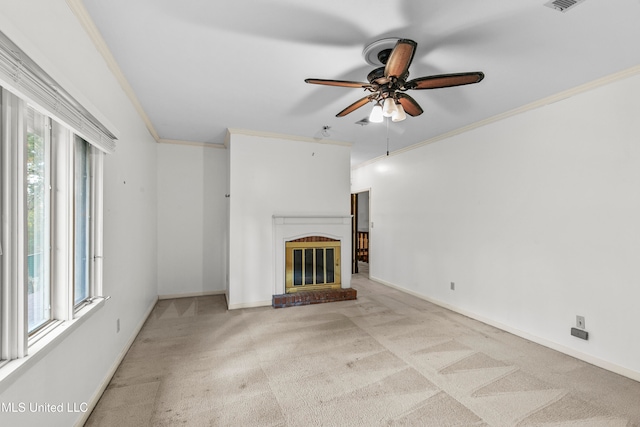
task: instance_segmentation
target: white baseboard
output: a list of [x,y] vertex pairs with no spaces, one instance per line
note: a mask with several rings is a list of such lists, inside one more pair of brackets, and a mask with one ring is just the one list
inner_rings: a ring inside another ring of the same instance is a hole
[[84,412],[82,416],[75,425],[75,427],[80,427],[84,426],[96,405],[109,384],[119,366],[151,313],[156,304],[158,299],[156,298],[150,305],[147,310],[140,323],[137,325],[128,341],[112,365],[100,386],[89,401],[87,411]]
[[424,300],[457,313],[497,328],[543,346],[560,352],[593,365],[634,380],[640,382],[640,372],[635,371],[613,363],[576,350],[517,329],[510,326],[459,308],[435,299],[431,298],[378,278],[370,276],[370,280],[386,286],[403,292]]
[[159,295],[158,298],[159,300],[172,299],[180,298],[195,297],[203,296],[220,295],[227,293],[225,290],[216,290],[214,291],[195,292],[191,293],[173,294]]
[[233,304],[229,304],[227,298],[228,309],[230,310],[246,308],[251,308],[268,306],[272,306],[272,300],[265,301],[261,301],[245,303]]

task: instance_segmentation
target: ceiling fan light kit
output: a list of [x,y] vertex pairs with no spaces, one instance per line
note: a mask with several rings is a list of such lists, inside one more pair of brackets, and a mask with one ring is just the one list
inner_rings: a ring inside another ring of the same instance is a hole
[[377,101],[372,110],[369,117],[369,122],[374,123],[382,123],[384,119],[383,108],[380,102],[381,101]]
[[390,97],[388,97],[384,100],[383,107],[383,116],[386,117],[392,117],[397,111],[395,100]]
[[396,109],[392,115],[392,121],[394,122],[398,122],[402,121],[406,119],[406,114],[403,107],[401,106],[403,105],[398,102],[396,102]]
[[370,72],[367,77],[369,83],[350,81],[306,78],[306,83],[353,88],[360,88],[371,93],[350,105],[338,113],[335,117],[343,117],[370,102],[376,102],[369,117],[370,122],[378,123],[383,121],[385,117],[390,117],[392,121],[397,122],[404,120],[407,114],[411,116],[417,116],[423,113],[422,107],[411,97],[404,92],[411,90],[423,90],[457,86],[478,83],[484,78],[484,74],[478,71],[474,72],[447,74],[421,77],[407,81],[409,74],[409,67],[413,59],[417,45],[415,41],[409,39],[387,38],[372,43],[366,47],[363,52],[366,61],[372,65],[378,65],[378,61],[384,65]]

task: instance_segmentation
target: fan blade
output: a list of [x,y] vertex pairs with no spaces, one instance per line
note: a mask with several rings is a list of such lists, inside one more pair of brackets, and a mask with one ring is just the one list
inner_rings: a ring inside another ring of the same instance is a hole
[[423,111],[419,104],[410,96],[404,93],[397,93],[398,100],[402,106],[405,112],[411,116],[417,116],[423,113]]
[[371,96],[372,95],[368,95],[368,96],[362,98],[347,107],[337,114],[336,117],[343,117],[361,107],[365,105],[370,102]]
[[384,72],[385,77],[391,77],[400,78],[405,76],[412,61],[417,45],[415,41],[407,39],[400,39],[392,51],[387,61]]
[[465,73],[461,73],[437,75],[417,78],[408,82],[403,86],[407,89],[414,89],[418,90],[427,89],[432,89],[457,86],[477,83],[484,79],[484,74],[481,72],[469,72]]
[[353,88],[366,88],[373,86],[369,83],[358,82],[350,81],[336,80],[318,79],[314,79],[310,78],[305,80],[306,83],[323,85],[344,87]]

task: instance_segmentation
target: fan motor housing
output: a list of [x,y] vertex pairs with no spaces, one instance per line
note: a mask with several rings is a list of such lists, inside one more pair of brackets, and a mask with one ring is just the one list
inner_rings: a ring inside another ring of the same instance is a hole
[[384,73],[385,67],[379,67],[370,72],[367,76],[368,81],[373,84],[375,81],[379,79],[384,78]]
[[[374,69],[367,76],[367,80],[372,84],[385,84],[390,81],[385,77],[385,66]],[[405,82],[409,76],[408,70],[404,75],[398,77],[397,81],[401,82]]]

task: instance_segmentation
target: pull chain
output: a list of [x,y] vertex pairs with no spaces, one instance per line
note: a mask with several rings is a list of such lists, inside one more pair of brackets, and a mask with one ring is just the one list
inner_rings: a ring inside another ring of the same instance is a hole
[[386,155],[389,156],[389,118],[387,118],[386,121],[386,129],[387,133],[386,137],[387,147]]

